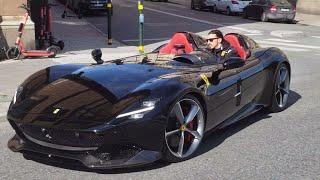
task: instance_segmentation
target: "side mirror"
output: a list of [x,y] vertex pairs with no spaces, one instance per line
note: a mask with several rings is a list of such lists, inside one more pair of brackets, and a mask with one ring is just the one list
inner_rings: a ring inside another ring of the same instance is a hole
[[238,68],[244,65],[244,60],[238,57],[233,57],[231,58],[226,60],[223,64],[223,65],[224,70],[235,69],[233,68]]
[[102,64],[105,62],[101,59],[102,57],[102,53],[101,49],[96,49],[92,50],[91,54],[93,59],[98,63],[96,64]]

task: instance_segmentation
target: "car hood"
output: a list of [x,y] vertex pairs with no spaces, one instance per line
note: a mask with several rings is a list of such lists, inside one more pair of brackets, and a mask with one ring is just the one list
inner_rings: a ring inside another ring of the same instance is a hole
[[15,104],[9,109],[8,118],[16,121],[22,123],[37,125],[45,127],[85,129],[99,125],[106,122],[117,114],[123,111],[126,107],[144,97],[148,96],[148,90],[139,87],[148,82],[147,81],[168,73],[174,72],[175,70],[146,65],[132,64],[126,65],[110,65],[94,66],[82,68],[70,74],[50,83],[20,102]]

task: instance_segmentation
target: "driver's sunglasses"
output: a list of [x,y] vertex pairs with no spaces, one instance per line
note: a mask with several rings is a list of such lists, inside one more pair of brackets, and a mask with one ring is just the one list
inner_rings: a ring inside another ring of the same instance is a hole
[[212,42],[216,39],[220,39],[218,38],[212,38],[205,40],[208,42]]

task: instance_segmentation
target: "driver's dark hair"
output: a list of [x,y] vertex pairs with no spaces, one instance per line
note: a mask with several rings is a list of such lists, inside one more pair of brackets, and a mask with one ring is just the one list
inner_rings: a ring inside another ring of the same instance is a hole
[[224,37],[222,32],[220,30],[215,29],[211,30],[208,34],[208,35],[213,34],[215,34],[217,37],[222,39],[222,41],[224,41]]

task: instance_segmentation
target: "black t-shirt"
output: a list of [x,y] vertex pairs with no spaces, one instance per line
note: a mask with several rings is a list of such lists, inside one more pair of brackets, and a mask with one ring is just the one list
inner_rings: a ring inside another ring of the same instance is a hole
[[224,41],[223,43],[222,41],[222,45],[221,48],[217,49],[215,49],[211,50],[216,59],[218,63],[222,63],[223,62],[231,57],[239,57],[239,56],[236,50],[231,46],[230,45],[228,42]]

